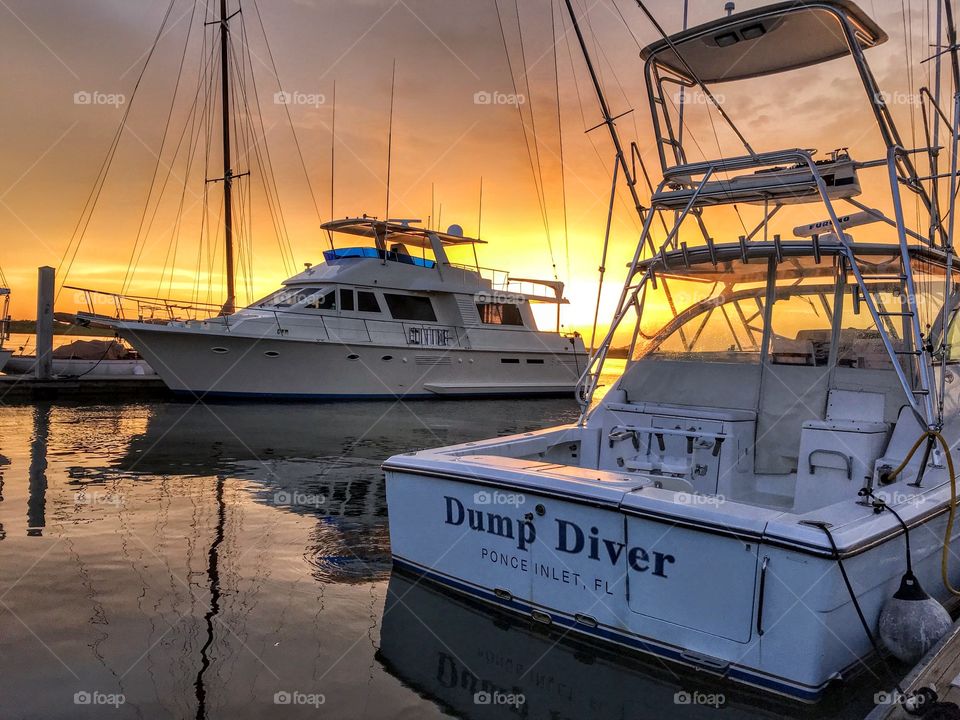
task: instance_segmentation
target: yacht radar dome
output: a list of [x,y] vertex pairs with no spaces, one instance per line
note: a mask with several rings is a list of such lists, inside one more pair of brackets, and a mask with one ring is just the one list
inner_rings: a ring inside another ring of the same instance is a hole
[[464,233],[463,229],[460,225],[456,224],[451,224],[447,230],[447,234],[452,236],[459,237],[463,237]]

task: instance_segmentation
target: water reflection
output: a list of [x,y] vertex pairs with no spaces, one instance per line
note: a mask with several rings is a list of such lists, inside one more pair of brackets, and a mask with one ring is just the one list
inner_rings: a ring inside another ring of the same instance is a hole
[[30,454],[29,483],[29,497],[27,505],[27,534],[31,536],[42,536],[46,522],[45,518],[47,481],[46,473],[47,469],[47,452],[50,422],[51,407],[47,404],[42,404],[35,407],[33,411],[33,430]]
[[[724,718],[808,718],[864,717],[871,708],[872,689],[833,698],[817,706],[802,706],[762,695],[753,695],[703,674],[683,674],[674,667],[573,641],[572,637],[499,612],[438,588],[429,582],[394,572],[389,582],[381,629],[381,647],[377,657],[386,670],[459,717],[478,720],[510,717],[573,720],[584,718],[625,719],[700,718],[722,712]],[[719,708],[682,702],[695,694],[718,699]],[[497,706],[494,696],[506,703]]]
[[[452,412],[450,404],[268,405],[193,406],[185,404],[95,406],[41,405],[6,408],[0,416],[0,441],[4,455],[0,524],[7,532],[0,553],[6,581],[0,589],[0,717],[118,717],[316,717],[318,710],[283,698],[324,698],[323,713],[338,718],[434,717],[443,713],[433,702],[410,693],[380,668],[374,659],[390,562],[384,487],[380,463],[388,455],[409,449],[531,429],[574,418],[577,408],[570,402],[546,401],[529,404],[468,403]],[[117,706],[96,706],[96,698],[113,698]]]
[[[0,717],[260,718],[264,717],[429,718],[451,713],[464,717],[622,718],[683,716],[671,698],[684,684],[662,666],[642,664],[575,645],[391,574],[382,459],[396,452],[524,431],[574,419],[577,407],[565,401],[321,405],[42,405],[5,408],[0,415],[0,543],[0,628]],[[473,703],[473,693],[484,686],[521,689],[529,701],[514,714]],[[724,717],[765,717],[770,700],[731,700]],[[74,702],[97,693],[125,698],[114,708]],[[851,703],[842,717],[861,717],[863,708]],[[873,689],[850,695],[869,699]]]

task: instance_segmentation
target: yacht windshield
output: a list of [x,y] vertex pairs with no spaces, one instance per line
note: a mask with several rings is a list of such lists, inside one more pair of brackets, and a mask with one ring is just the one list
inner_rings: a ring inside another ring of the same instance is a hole
[[764,331],[764,311],[768,266],[766,259],[746,264],[732,262],[694,267],[682,274],[661,274],[646,283],[640,298],[642,310],[637,329],[634,359],[651,356],[688,360],[709,360],[727,362],[759,362]]
[[[645,284],[640,296],[642,310],[633,359],[656,357],[674,360],[758,363],[766,349],[768,363],[777,365],[836,366],[869,369],[890,369],[893,364],[863,296],[853,277],[841,271],[841,260],[837,256],[824,258],[818,263],[811,257],[786,257],[781,263],[763,257],[744,264],[740,261],[693,267],[683,272],[659,274]],[[889,340],[895,351],[906,350],[907,327],[900,275],[900,257],[880,255],[859,260],[869,295],[881,316]],[[934,306],[926,313],[932,317],[939,311]],[[775,283],[768,289],[768,271]]]

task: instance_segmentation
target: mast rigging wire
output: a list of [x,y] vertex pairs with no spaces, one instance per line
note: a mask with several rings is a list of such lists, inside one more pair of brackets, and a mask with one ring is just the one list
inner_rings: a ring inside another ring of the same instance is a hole
[[[176,0],[170,0],[161,23],[132,90],[129,101],[126,105],[118,127],[95,180],[94,184],[81,212],[80,216],[57,268],[57,277],[61,278],[55,298],[55,303],[70,273],[103,188],[127,121],[146,70],[163,34]],[[61,271],[66,262],[66,272]]]

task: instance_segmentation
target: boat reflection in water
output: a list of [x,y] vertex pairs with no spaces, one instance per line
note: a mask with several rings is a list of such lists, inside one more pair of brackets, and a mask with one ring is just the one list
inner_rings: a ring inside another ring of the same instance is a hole
[[[663,718],[703,718],[721,710],[725,717],[750,718],[816,718],[863,717],[872,709],[871,691],[847,693],[843,699],[829,696],[815,708],[743,692],[739,688],[713,680],[702,674],[679,675],[663,663],[651,662],[585,644],[564,633],[553,631],[449,592],[430,582],[395,570],[389,582],[381,628],[381,644],[378,658],[387,671],[457,716],[477,720],[512,717],[551,720],[604,719],[659,720]],[[849,698],[859,698],[861,707]]]

